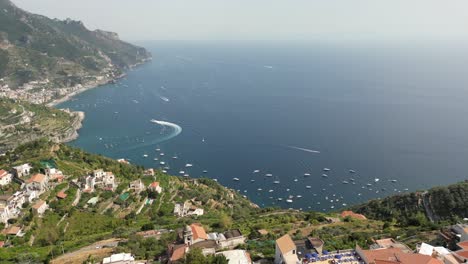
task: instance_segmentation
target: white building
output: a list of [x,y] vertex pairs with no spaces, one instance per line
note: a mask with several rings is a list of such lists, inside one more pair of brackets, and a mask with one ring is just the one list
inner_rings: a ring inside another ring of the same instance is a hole
[[43,215],[44,213],[48,208],[48,206],[46,202],[42,200],[38,200],[32,207],[33,211],[39,215]]
[[154,182],[150,184],[148,188],[149,190],[157,192],[159,195],[162,191],[162,189],[159,183],[160,182]]
[[118,254],[114,254],[109,257],[104,258],[102,262],[104,264],[134,264],[135,262],[135,260],[133,256],[129,253],[120,253]]
[[287,234],[276,240],[275,255],[275,259],[274,263],[277,264],[297,264],[301,263],[298,258],[297,253],[297,248],[290,236]]
[[13,175],[4,170],[0,170],[0,186],[4,186],[10,184],[12,180]]
[[0,222],[5,224],[6,226],[8,222],[8,221],[12,216],[9,209],[7,205],[5,204],[0,203]]
[[114,191],[117,185],[116,186],[115,178],[114,174],[111,172],[105,172],[101,169],[97,170],[96,170],[90,175],[85,177],[84,191],[90,192],[94,192],[94,191],[96,187],[100,187],[106,190]]
[[21,178],[30,174],[32,167],[31,168],[30,164],[26,163],[27,164],[18,165],[20,166],[13,167],[13,171],[16,177]]
[[226,251],[223,251],[215,255],[224,255],[228,260],[228,264],[251,264],[252,262],[250,256],[250,255],[247,251],[243,250],[230,250]]

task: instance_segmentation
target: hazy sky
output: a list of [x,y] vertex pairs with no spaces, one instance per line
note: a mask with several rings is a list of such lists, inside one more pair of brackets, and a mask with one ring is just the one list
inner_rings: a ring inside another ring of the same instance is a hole
[[238,39],[243,40],[264,40],[264,39],[341,41],[352,40],[420,40],[424,39],[457,40],[468,40],[468,0],[290,0],[12,0],[19,6],[29,11],[63,19],[69,17],[82,21],[91,29],[98,28],[118,32],[123,39],[132,40],[189,40],[193,39],[226,40]]

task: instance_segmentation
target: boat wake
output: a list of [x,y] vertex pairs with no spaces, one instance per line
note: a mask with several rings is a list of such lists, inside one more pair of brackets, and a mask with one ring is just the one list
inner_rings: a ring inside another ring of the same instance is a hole
[[173,138],[177,136],[182,132],[182,128],[178,125],[174,123],[159,120],[151,119],[150,122],[157,124],[164,127],[168,127],[172,129],[174,131],[168,135],[167,135],[163,141]]
[[290,148],[291,149],[303,151],[305,152],[318,154],[321,152],[317,150],[315,150],[304,148],[293,146],[285,145],[284,147]]

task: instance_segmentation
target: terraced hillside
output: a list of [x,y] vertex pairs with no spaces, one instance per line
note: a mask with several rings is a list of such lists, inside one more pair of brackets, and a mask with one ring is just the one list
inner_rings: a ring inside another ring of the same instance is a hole
[[36,105],[25,102],[18,102],[8,99],[0,98],[0,152],[18,145],[24,143],[40,138],[45,137],[49,138],[56,142],[65,142],[74,139],[77,135],[76,131],[80,128],[83,117],[83,113],[63,111],[40,105]]

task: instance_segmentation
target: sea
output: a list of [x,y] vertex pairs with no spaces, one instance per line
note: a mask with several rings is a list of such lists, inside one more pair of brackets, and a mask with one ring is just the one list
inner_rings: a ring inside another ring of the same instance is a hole
[[468,46],[438,43],[402,44],[344,44],[269,42],[240,42],[162,41],[141,43],[153,53],[153,60],[128,72],[127,76],[117,82],[86,91],[57,106],[85,112],[86,116],[78,139],[69,144],[85,150],[151,168],[157,168],[182,177],[208,177],[246,196],[258,205],[307,210],[332,211],[373,199],[468,180]]

